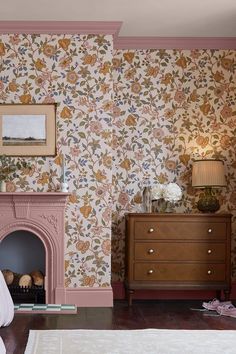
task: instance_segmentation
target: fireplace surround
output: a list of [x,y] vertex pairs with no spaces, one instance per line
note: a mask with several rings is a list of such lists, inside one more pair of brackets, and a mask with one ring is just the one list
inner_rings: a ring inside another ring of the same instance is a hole
[[38,237],[43,243],[45,250],[45,297],[46,303],[66,303],[66,292],[64,284],[64,232],[65,206],[69,193],[55,192],[38,193],[36,192],[17,192],[13,193],[0,193],[0,216],[1,220],[0,229],[0,242],[11,233],[18,230],[29,231]]

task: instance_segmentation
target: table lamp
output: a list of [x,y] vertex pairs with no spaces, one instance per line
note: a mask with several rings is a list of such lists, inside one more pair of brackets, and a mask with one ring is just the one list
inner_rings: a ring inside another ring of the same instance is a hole
[[212,191],[213,188],[220,188],[226,186],[226,181],[225,177],[224,164],[222,160],[214,159],[206,159],[202,160],[196,160],[193,162],[192,175],[192,186],[195,188],[201,188],[205,190],[202,196],[200,196],[197,206],[198,209],[203,212],[216,212],[220,207],[219,201],[217,199],[214,195]]

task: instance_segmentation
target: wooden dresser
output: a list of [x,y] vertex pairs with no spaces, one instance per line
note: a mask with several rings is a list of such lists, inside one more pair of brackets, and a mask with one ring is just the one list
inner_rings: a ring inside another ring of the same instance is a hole
[[132,296],[135,290],[139,289],[206,290],[216,290],[218,298],[222,289],[224,291],[226,299],[228,300],[231,286],[231,273],[230,269],[231,259],[230,253],[231,245],[231,214],[180,214],[134,213],[126,214],[126,269],[125,284],[129,305],[132,305]]

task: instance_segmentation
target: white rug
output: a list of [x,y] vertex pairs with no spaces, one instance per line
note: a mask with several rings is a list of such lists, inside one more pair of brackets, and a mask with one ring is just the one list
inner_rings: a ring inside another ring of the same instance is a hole
[[173,330],[151,329],[146,329],[142,330],[31,330],[25,354],[121,354],[236,354],[236,331],[230,330]]

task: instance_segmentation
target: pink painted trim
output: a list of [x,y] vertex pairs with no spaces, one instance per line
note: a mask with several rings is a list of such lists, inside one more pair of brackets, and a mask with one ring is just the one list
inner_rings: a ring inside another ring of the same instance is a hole
[[114,49],[164,49],[236,49],[236,37],[118,37],[114,44]]
[[117,36],[121,27],[122,23],[121,21],[0,21],[0,34],[7,34],[11,33],[20,34],[22,33],[27,34],[111,34]]
[[113,307],[113,292],[111,287],[107,287],[105,288],[101,287],[95,288],[86,288],[80,287],[78,288],[66,288],[66,302],[64,303],[70,304],[74,304],[78,307]]
[[[194,299],[211,299],[215,297],[216,293],[215,291],[195,290],[185,290],[187,291],[179,290],[141,290],[136,290],[134,296],[133,294],[133,299],[144,299],[148,300],[149,299],[174,299],[172,300],[183,299],[187,300]],[[125,299],[125,290],[123,282],[113,282],[112,285],[113,290],[114,300],[118,300]],[[231,292],[230,296],[231,300],[236,300],[236,281],[232,285]],[[222,296],[223,298],[223,293]]]

